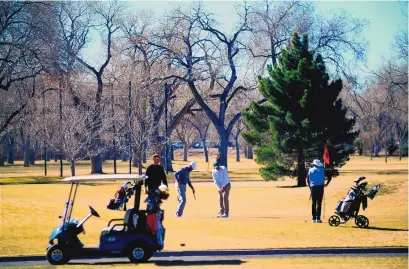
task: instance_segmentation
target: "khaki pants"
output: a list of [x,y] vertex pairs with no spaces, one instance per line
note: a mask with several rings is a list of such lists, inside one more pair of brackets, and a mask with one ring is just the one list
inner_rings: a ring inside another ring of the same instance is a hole
[[231,184],[229,183],[224,187],[224,191],[219,193],[220,205],[220,210],[219,214],[229,214],[229,195],[231,187]]

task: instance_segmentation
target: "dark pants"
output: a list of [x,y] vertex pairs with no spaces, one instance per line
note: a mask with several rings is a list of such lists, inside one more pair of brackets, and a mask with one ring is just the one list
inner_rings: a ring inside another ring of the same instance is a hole
[[312,215],[313,219],[321,219],[321,211],[322,203],[324,192],[324,186],[322,185],[320,186],[314,186],[311,188],[312,202]]

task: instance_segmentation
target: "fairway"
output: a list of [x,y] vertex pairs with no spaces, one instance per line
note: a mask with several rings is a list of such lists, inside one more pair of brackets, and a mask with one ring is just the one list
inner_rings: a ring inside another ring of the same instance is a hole
[[[310,223],[311,218],[308,204],[309,188],[293,188],[297,181],[289,179],[272,182],[264,182],[257,174],[258,165],[248,159],[238,164],[230,158],[229,167],[232,180],[230,219],[215,219],[218,209],[218,195],[206,165],[199,156],[192,159],[198,161],[198,170],[191,174],[195,188],[197,201],[193,199],[192,193],[188,189],[187,196],[187,204],[183,218],[175,218],[176,198],[173,183],[170,183],[170,198],[164,202],[165,216],[164,224],[167,229],[165,245],[165,250],[251,249],[274,248],[374,246],[408,246],[407,158],[400,161],[396,158],[390,158],[386,164],[383,159],[374,159],[355,157],[341,170],[341,175],[333,180],[325,190],[325,221],[333,212],[336,204],[345,194],[358,176],[366,176],[370,187],[378,183],[382,183],[382,188],[374,200],[369,200],[367,210],[360,213],[370,218],[370,229],[358,229],[352,220],[338,227],[330,227],[327,223],[319,224]],[[1,185],[1,231],[0,238],[2,243],[0,249],[1,256],[38,254],[44,254],[50,232],[56,226],[60,224],[58,217],[62,212],[65,200],[68,196],[69,184],[9,184],[14,180],[8,177],[6,185]],[[106,205],[121,183],[116,182],[104,184],[89,184],[80,186],[74,208],[73,217],[80,219],[87,215],[88,205],[94,206],[102,218],[93,217],[84,224],[87,235],[79,235],[82,242],[89,247],[97,247],[100,232],[110,219],[123,217],[124,212],[107,210]],[[174,167],[178,168],[185,163],[176,160]],[[23,177],[24,168],[20,168],[19,177]],[[90,169],[84,165],[83,173]],[[8,168],[0,168],[1,173]]]

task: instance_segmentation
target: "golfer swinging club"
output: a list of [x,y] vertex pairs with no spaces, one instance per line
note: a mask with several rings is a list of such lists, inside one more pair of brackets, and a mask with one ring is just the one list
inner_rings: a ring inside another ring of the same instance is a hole
[[195,162],[191,162],[188,166],[182,168],[176,172],[174,173],[175,179],[175,186],[177,193],[178,202],[177,209],[175,216],[177,217],[181,217],[183,215],[183,211],[186,204],[186,185],[188,185],[192,190],[194,196],[195,194],[195,190],[189,178],[189,175],[191,171],[196,169],[196,164]]
[[314,159],[311,167],[308,172],[307,177],[307,183],[310,189],[312,198],[312,223],[322,223],[321,216],[321,210],[324,191],[325,171],[323,165],[320,160]]

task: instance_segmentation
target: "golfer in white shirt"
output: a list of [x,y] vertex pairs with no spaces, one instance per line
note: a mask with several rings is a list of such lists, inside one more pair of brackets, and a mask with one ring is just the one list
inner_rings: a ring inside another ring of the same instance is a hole
[[220,205],[220,209],[219,213],[217,217],[227,218],[229,215],[229,195],[231,187],[230,180],[228,176],[228,172],[226,167],[222,166],[221,167],[217,161],[213,165],[214,168],[212,172],[212,176],[215,183],[218,189],[219,193]]

